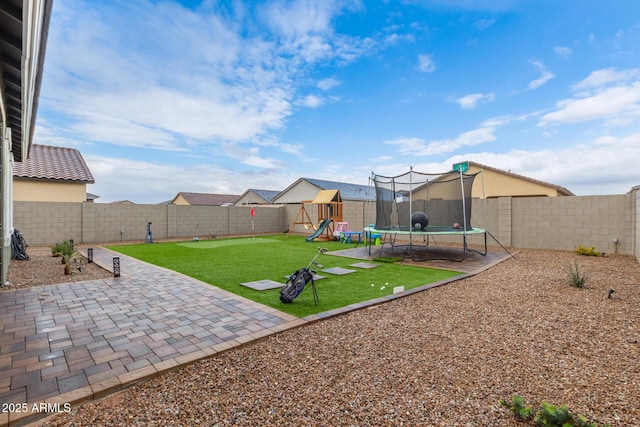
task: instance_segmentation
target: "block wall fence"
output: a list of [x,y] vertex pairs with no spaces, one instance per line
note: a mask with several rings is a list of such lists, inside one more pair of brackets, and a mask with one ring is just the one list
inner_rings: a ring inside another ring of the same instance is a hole
[[[189,206],[165,205],[40,202],[14,202],[14,227],[21,231],[30,246],[51,246],[60,241],[72,239],[77,243],[92,244],[145,241],[147,223],[152,222],[151,228],[154,240],[204,238],[257,234],[286,233],[296,219],[301,220],[299,204],[266,206],[254,206],[256,217],[250,217],[251,207]],[[640,190],[624,195],[519,198],[505,197],[494,199],[473,199],[472,226],[489,230],[488,244],[495,245],[496,241],[506,247],[539,249],[572,250],[578,245],[593,246],[601,252],[633,255],[640,261]],[[375,202],[344,202],[343,217],[353,231],[375,222]],[[306,212],[313,223],[318,223],[316,206],[305,205]],[[297,225],[291,229],[293,234],[310,235],[313,229]]]

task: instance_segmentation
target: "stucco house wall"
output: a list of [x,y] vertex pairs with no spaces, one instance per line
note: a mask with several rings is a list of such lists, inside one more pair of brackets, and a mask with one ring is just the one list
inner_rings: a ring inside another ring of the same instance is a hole
[[[472,190],[472,197],[478,198],[485,197],[490,198],[494,197],[509,196],[526,197],[537,196],[558,197],[558,190],[551,186],[516,177],[503,174],[487,169],[483,169],[481,173],[476,178]],[[472,166],[472,172],[476,168]]]
[[286,190],[280,195],[274,199],[274,203],[281,203],[285,204],[292,203],[299,203],[306,200],[313,200],[320,190],[319,188],[304,180],[299,181]]
[[178,194],[174,199],[172,202],[172,204],[177,205],[190,205],[190,203],[180,194]]
[[473,162],[469,162],[469,174],[481,172],[476,178],[472,190],[472,197],[477,198],[491,198],[508,196],[515,197],[531,197],[544,196],[549,197],[574,196],[569,190],[561,186],[554,184],[534,179],[521,175]]
[[268,203],[262,198],[254,193],[250,192],[245,194],[239,199],[235,202],[236,207],[237,206],[250,205],[260,204],[264,204]]
[[37,181],[14,179],[13,186],[13,201],[20,201],[60,202],[75,202],[80,203],[86,201],[86,183],[70,182]]

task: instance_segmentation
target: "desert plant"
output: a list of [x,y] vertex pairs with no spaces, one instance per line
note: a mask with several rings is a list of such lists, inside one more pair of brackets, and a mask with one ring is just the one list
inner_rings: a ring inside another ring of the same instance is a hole
[[73,246],[69,240],[66,240],[60,243],[56,243],[51,249],[52,256],[62,256],[66,254],[69,254],[74,252]]
[[575,248],[575,253],[579,255],[592,256],[600,256],[603,254],[600,252],[595,250],[595,247],[591,246],[592,247],[585,247],[581,245],[580,245]]
[[502,406],[506,408],[515,416],[517,420],[521,421],[525,421],[531,419],[534,413],[533,408],[525,405],[524,398],[520,396],[516,395],[513,396],[511,401],[506,401],[502,399],[498,401]]
[[[66,253],[62,255],[62,259],[64,264],[64,275],[71,275],[71,265],[74,263],[82,263],[85,259],[77,252],[75,251],[71,253]],[[78,267],[78,271],[82,271],[82,267]]]
[[[566,405],[557,406],[543,401],[541,409],[535,411],[531,406],[526,406],[523,397],[515,395],[510,402],[500,398],[499,403],[513,414],[519,422],[524,422],[532,420],[535,425],[539,427],[601,427],[597,422],[589,421],[584,415],[575,415],[571,413]],[[602,427],[610,427],[607,423]]]
[[542,427],[548,426],[555,427],[574,426],[574,417],[566,405],[561,405],[558,407],[552,404],[546,402],[542,402],[542,408],[536,415],[534,419],[535,426]]
[[569,278],[571,286],[578,288],[584,288],[586,283],[587,277],[586,273],[582,270],[580,265],[578,261],[575,261],[573,266],[566,267],[566,272]]
[[52,256],[60,256],[64,265],[64,271],[65,275],[71,274],[71,264],[78,262],[83,258],[74,249],[72,244],[69,240],[65,240],[64,242],[58,243],[51,248]]

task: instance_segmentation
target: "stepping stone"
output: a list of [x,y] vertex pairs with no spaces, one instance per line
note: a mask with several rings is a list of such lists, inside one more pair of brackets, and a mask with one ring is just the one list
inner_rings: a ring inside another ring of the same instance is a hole
[[268,290],[273,289],[280,288],[284,286],[284,284],[272,280],[266,279],[262,280],[242,283],[240,285],[251,288],[252,289],[261,291],[262,290]]
[[378,264],[374,264],[365,262],[361,262],[353,264],[352,264],[349,266],[365,269],[369,269],[374,268],[379,266]]
[[336,275],[344,275],[356,272],[356,270],[353,270],[340,267],[335,267],[327,269],[321,271],[327,273],[328,273]]

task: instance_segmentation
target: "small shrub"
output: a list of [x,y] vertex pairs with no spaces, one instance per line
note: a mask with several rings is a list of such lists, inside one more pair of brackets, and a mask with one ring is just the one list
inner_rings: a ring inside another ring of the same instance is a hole
[[582,270],[578,261],[575,261],[574,265],[566,268],[566,271],[570,281],[571,286],[578,288],[584,288],[586,283],[587,277],[586,273],[582,271]]
[[534,413],[533,408],[525,405],[524,398],[515,394],[510,402],[502,399],[498,401],[502,406],[506,408],[515,416],[517,420],[521,421],[525,421],[531,419]]
[[585,247],[581,245],[579,246],[574,249],[575,253],[579,255],[592,256],[600,256],[603,254],[600,252],[595,250],[595,247],[591,246],[592,247]]
[[549,426],[554,427],[573,426],[573,415],[565,404],[558,407],[552,404],[546,402],[542,402],[542,408],[536,415],[534,419],[535,426],[544,427]]
[[57,243],[51,248],[52,256],[60,256],[62,259],[62,263],[65,267],[64,266],[64,271],[65,275],[71,274],[71,264],[76,263],[83,259],[74,249],[72,243],[68,240],[66,240],[61,243]]
[[[524,422],[532,420],[535,425],[539,427],[600,427],[600,423],[589,421],[584,415],[575,415],[571,413],[566,405],[557,406],[543,401],[541,409],[536,411],[531,407],[525,405],[524,398],[515,394],[511,401],[499,400],[500,405],[508,409],[516,418],[520,422]],[[603,427],[610,427],[609,424],[604,424]]]
[[52,256],[63,256],[72,254],[74,251],[73,246],[69,240],[66,240],[60,243],[56,243],[51,249]]
[[[584,415],[577,415],[574,419],[574,425],[578,427],[599,427],[599,425],[597,422],[593,422],[589,421],[588,420]],[[608,427],[610,425],[606,424],[605,423],[604,427]]]

